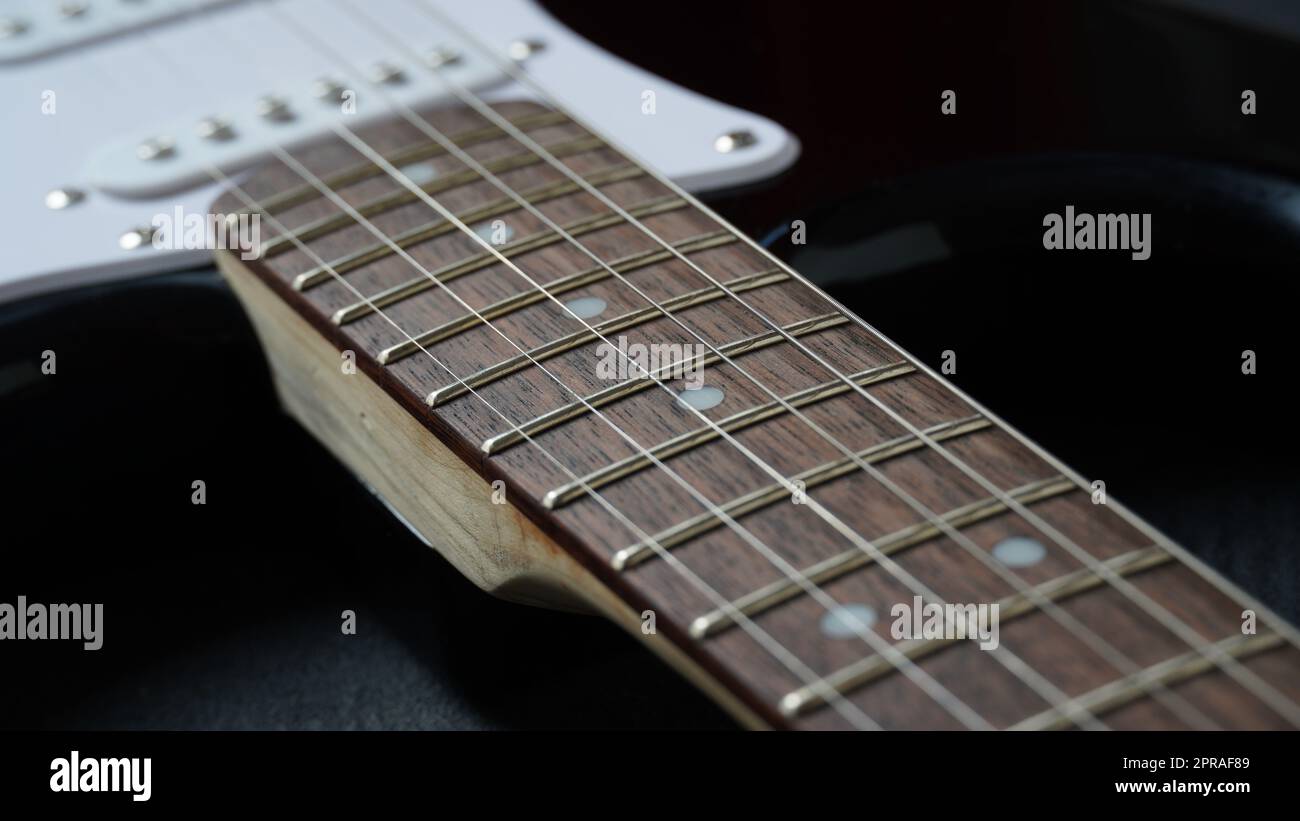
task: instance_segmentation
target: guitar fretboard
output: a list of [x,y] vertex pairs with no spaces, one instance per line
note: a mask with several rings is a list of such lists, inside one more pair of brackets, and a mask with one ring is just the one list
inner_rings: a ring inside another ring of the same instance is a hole
[[[638,611],[655,611],[656,640],[674,642],[772,725],[817,728],[1286,727],[1300,721],[1300,658],[1289,628],[1262,615],[1243,631],[1243,612],[1257,607],[1012,432],[704,209],[556,111],[520,102],[496,106],[499,121],[462,108],[428,113],[425,122],[474,160],[469,164],[406,120],[357,132],[384,164],[344,141],[321,145],[254,174],[213,208],[262,214],[263,256],[249,267],[487,479],[505,481],[507,497]],[[898,634],[899,615],[916,605],[998,606],[997,648],[966,638]],[[544,148],[540,153],[519,140],[516,129]]]

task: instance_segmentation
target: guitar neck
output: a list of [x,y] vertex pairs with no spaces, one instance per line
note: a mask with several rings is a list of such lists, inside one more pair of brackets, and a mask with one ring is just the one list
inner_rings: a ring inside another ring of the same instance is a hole
[[219,253],[220,264],[248,308],[269,353],[285,406],[478,584],[506,596],[567,606],[579,599],[620,621],[749,724],[806,728],[1283,727],[1300,723],[1300,654],[1291,628],[1020,436],[704,208],[562,114],[530,103],[508,103],[484,113],[450,108],[371,128],[267,166],[221,197],[214,212],[259,216],[262,256]]

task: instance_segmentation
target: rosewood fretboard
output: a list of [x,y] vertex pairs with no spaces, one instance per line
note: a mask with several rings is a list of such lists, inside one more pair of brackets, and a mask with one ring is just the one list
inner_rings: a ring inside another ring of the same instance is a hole
[[[598,257],[597,261],[403,120],[357,133],[558,300],[604,307],[589,320],[601,335],[634,343],[706,343],[734,364],[711,352],[703,358],[705,381],[725,398],[704,412],[723,432],[705,425],[653,380],[600,378],[597,335],[357,151],[340,140],[295,156],[387,237],[383,242],[286,164],[273,163],[241,184],[263,216],[264,254],[250,268],[459,455],[490,479],[505,480],[509,499],[637,610],[655,610],[658,640],[673,641],[771,725],[802,727],[1287,727],[1297,721],[1300,659],[1290,628],[1261,615],[1253,635],[1240,629],[1248,603],[1153,532],[1092,497],[1084,486],[716,219],[562,115],[527,102],[497,106],[497,111],[652,231],[642,232],[496,125],[470,110],[438,110],[426,120]],[[891,606],[912,601],[918,587],[947,602],[1001,604],[1000,650],[983,651],[971,640],[893,639]],[[827,614],[827,602],[861,605],[876,612],[873,643]],[[993,549],[1013,536],[1032,540],[1046,551],[1021,563],[1000,562]],[[755,460],[800,483],[807,496],[799,500]],[[230,192],[213,209],[234,214],[248,203]],[[977,471],[997,493],[955,466],[938,448]],[[1017,505],[1050,526],[1046,531],[1027,520]],[[658,304],[652,304],[615,276],[611,268]]]

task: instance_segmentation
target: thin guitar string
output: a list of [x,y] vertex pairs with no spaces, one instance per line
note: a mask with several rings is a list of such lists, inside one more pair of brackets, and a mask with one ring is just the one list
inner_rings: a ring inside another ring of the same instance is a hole
[[[648,542],[679,574],[703,593],[705,597],[740,621],[740,626],[776,660],[807,685],[829,700],[832,707],[857,728],[867,730],[884,729],[863,711],[828,684],[792,652],[732,605],[730,601],[686,566],[595,490],[588,486],[552,454],[539,446],[537,450],[562,472],[587,489],[597,501],[634,534]],[[352,292],[360,300],[374,307],[370,299],[362,294],[327,262],[299,240],[274,216],[265,214],[269,222],[284,234],[302,251],[333,276],[335,280]],[[391,324],[486,407],[501,418],[507,425],[513,425],[510,420],[421,345],[380,309],[375,308],[375,313]],[[224,185],[248,207],[261,211],[261,204],[217,167],[209,164],[205,169],[214,182]],[[101,77],[113,77],[112,72],[100,72]],[[527,434],[520,431],[529,442],[536,444]],[[122,84],[115,79],[120,89]]]
[[[974,469],[907,421],[778,326],[767,316],[739,298],[723,283],[716,286],[744,305],[777,333],[834,373],[849,389],[865,397],[883,410],[946,460],[997,496],[1000,501],[1072,554],[1197,652],[1296,726],[1300,726],[1300,706],[1282,694],[1213,643],[1208,643],[1191,627],[1082,548]],[[553,107],[590,131],[590,127],[564,109],[555,98],[510,61],[502,58],[429,3],[411,0],[430,16],[454,31],[518,82],[549,101]],[[800,281],[817,290],[799,274],[653,169],[646,165],[647,172],[654,178],[735,233],[745,242]],[[602,193],[575,177],[578,184],[648,236],[665,246],[667,251],[707,278],[711,278],[696,265]],[[507,122],[503,127],[523,144],[528,145],[551,165],[572,178],[572,172],[529,137]],[[887,343],[911,362],[912,357],[865,322],[834,300],[829,300],[863,328]],[[641,160],[623,147],[609,141],[614,148],[635,161]],[[950,386],[929,368],[923,368],[924,372]],[[1170,540],[1154,533],[1166,550]],[[1077,481],[1077,474],[1068,471],[1067,476]],[[1048,456],[1049,463],[1059,464],[1059,460]],[[972,401],[974,408],[983,409]]]
[[[1055,694],[1045,694],[1044,696],[1044,700],[1049,702],[1047,704],[1051,704],[1055,703],[1060,704],[1063,699],[1057,699]],[[322,184],[316,182],[312,182],[323,192],[321,193],[329,196],[330,194],[328,187],[322,186]],[[367,222],[367,226],[369,230],[372,230],[372,232],[381,238],[386,240],[388,238],[383,238],[382,234],[381,232],[376,230],[373,226],[369,226]],[[342,203],[342,201],[339,201],[339,205],[345,209],[347,209],[347,207],[346,203]],[[447,217],[452,219],[451,220],[455,222],[454,218],[451,218],[451,215],[452,214],[448,213],[444,215]],[[430,205],[433,205],[434,208],[438,208],[438,204],[436,203],[432,203],[432,201],[430,201]],[[937,599],[937,596],[934,595],[927,591],[927,595],[931,595],[931,598],[933,598]],[[301,176],[304,174],[305,169],[298,169]],[[690,487],[683,482],[682,481],[682,485],[690,490]],[[460,225],[461,229],[466,230],[468,231],[467,227]],[[816,595],[814,591],[815,590],[810,590],[810,595]],[[394,169],[389,168],[390,173],[393,173]],[[538,287],[536,283],[532,283],[534,287],[534,288]],[[468,305],[465,305],[465,309],[469,310],[473,310],[468,308]],[[342,136],[346,136],[348,135],[342,133],[342,131],[341,130],[341,134]],[[520,351],[523,352],[523,349],[520,348]],[[335,199],[335,197],[331,197],[331,199]],[[490,322],[486,324],[490,326]],[[559,383],[558,379],[555,381]],[[504,334],[502,334],[502,335],[504,339]],[[1010,656],[1010,653],[1008,653],[1008,656]],[[1035,683],[1031,681],[1032,682],[1027,682],[1030,683]],[[360,222],[365,222],[364,220]],[[629,441],[630,443],[630,439],[629,437]],[[379,161],[382,162],[382,160]],[[305,179],[305,174],[304,177]],[[533,281],[528,281],[531,282]],[[465,303],[460,303],[463,304]],[[498,329],[493,329],[496,330]],[[680,483],[680,478],[679,481]],[[1068,712],[1070,711],[1065,711]]]
[[[295,238],[292,238],[295,243],[312,257],[325,268],[330,270],[332,274],[338,280],[361,299],[369,304],[373,307],[373,304],[368,299],[364,297],[352,286],[344,280],[327,264],[318,256],[302,245],[302,243]],[[605,506],[610,508],[612,513],[618,518],[626,522],[627,522],[630,531],[639,535],[648,540],[656,550],[662,554],[666,554],[668,552],[663,550],[661,546],[650,537],[629,521],[626,518],[623,514],[612,508],[607,501],[602,498],[601,500]],[[455,378],[463,384],[466,384],[461,380],[443,364],[434,357],[417,342],[407,334],[388,317],[383,312],[376,309],[377,313],[396,327],[400,333],[407,336],[408,339],[425,353],[431,359],[450,373]],[[718,595],[711,587],[707,589],[712,593],[709,597],[714,601],[715,605],[721,607],[730,614],[734,614],[738,615],[746,622],[750,622],[750,620],[734,608],[729,602]],[[843,701],[843,695],[833,691],[833,688],[828,687],[824,681],[818,679],[815,681],[810,683],[811,686],[818,691],[819,695],[828,695],[832,701]],[[669,565],[675,568],[678,572],[693,578],[702,583],[695,574],[683,565],[675,557],[669,556]],[[564,473],[572,478],[580,484],[584,485],[589,492],[594,492],[591,488],[583,483],[580,477],[575,476],[573,473],[566,468],[557,460],[543,449],[539,448],[539,450],[554,462],[564,471]],[[482,401],[487,407],[495,412],[503,418],[508,424],[512,424],[504,415],[495,409],[473,390],[469,391]],[[224,175],[219,169],[211,168],[210,167],[209,174],[215,178],[224,179],[229,183],[229,178]],[[256,201],[250,198],[239,188],[239,194],[241,199],[250,204],[251,206],[256,207],[257,205]],[[978,722],[976,726],[981,726],[988,727],[987,723],[981,718],[972,712],[971,715],[975,722]],[[728,521],[733,528],[736,528],[736,523],[728,516],[723,511],[719,511],[723,519]],[[318,181],[315,184],[323,194],[330,194],[329,189]],[[797,660],[790,651],[784,648],[777,642],[777,646],[793,659]],[[286,154],[283,159],[288,162],[285,164],[293,164],[297,162],[290,156]],[[890,649],[887,644],[882,655],[888,657],[889,655],[888,649]],[[849,704],[855,712],[861,713],[860,709],[850,703]],[[862,714],[862,718],[871,723],[874,724],[865,714]],[[757,548],[763,548],[767,547],[759,543],[753,544]],[[274,224],[279,225],[278,221],[268,216]],[[903,656],[903,663],[910,663],[910,661]],[[521,431],[519,432],[531,441],[533,440]],[[809,590],[810,595],[816,596],[816,592]],[[707,499],[702,500],[706,505],[708,504]],[[743,532],[739,531],[743,537],[747,535]],[[860,726],[862,722],[853,722]],[[879,725],[875,725],[875,729],[879,727]],[[756,625],[754,625],[755,629],[758,629]],[[469,389],[468,384],[465,388]],[[795,582],[799,581],[796,577]],[[827,693],[828,688],[831,692]],[[685,486],[690,489],[689,485]],[[708,587],[705,582],[705,587]],[[772,651],[769,646],[769,651]],[[654,458],[649,454],[646,455],[650,456]],[[771,548],[765,548],[769,550]],[[968,710],[970,708],[964,708]],[[346,203],[341,204],[346,205]],[[799,677],[804,678],[804,676]]]
[[[803,413],[690,328],[585,245],[471,157],[409,107],[384,93],[384,98],[401,110],[403,117],[517,202],[571,244],[579,248],[594,261],[719,357],[856,464],[870,476],[964,548],[1068,631],[1074,634],[1125,674],[1139,673],[1142,668],[1104,639],[978,547],[972,540],[913,497],[873,466],[815,423]],[[1162,681],[1143,682],[1142,689],[1159,700],[1190,725],[1217,730],[1216,723],[1184,698],[1166,689]],[[375,21],[348,5],[341,4],[354,18],[397,46],[418,66],[421,59],[398,37]],[[437,80],[468,104],[473,92],[434,70]],[[708,424],[709,419],[697,410],[696,414]],[[334,59],[344,61],[336,52]],[[892,560],[885,566],[891,570]]]
[[[399,101],[394,106],[403,109],[403,116],[488,180],[559,234],[563,236],[684,330],[706,345],[717,355],[828,441],[931,522],[950,535],[1012,586],[1036,604],[1053,619],[1075,633],[1123,672],[1132,673],[1142,669],[1018,577],[1008,571],[962,534],[957,534],[950,525],[877,471],[854,452],[837,441],[778,395],[689,328],[584,245],[498,178],[462,151],[436,129]],[[1180,697],[1164,691],[1163,685],[1157,682],[1142,688],[1159,698],[1191,726],[1216,727],[1210,719]],[[401,41],[364,16],[349,9],[362,24],[374,29],[394,43],[418,64],[419,60]],[[439,81],[452,88],[459,85],[439,75]],[[340,55],[335,54],[333,59],[346,62]],[[782,482],[786,478],[771,471]],[[896,569],[883,562],[892,573]],[[697,411],[706,424],[710,421]],[[746,453],[756,462],[756,456]]]
[[[1033,595],[1031,595],[1030,598],[1033,599],[1036,597]],[[1119,666],[1123,666],[1121,665],[1116,665]],[[1195,724],[1195,722],[1192,723]]]
[[[995,659],[1023,681],[1041,697],[1049,705],[1076,720],[1076,716],[1082,715],[1084,721],[1092,728],[1100,729],[1104,727],[1090,715],[1082,704],[1073,709],[1059,705],[1067,705],[1070,701],[1069,697],[1045,679],[1035,670],[1024,663],[1012,652],[1003,648],[1005,652],[995,655]],[[850,540],[859,545],[861,550],[877,558],[883,566],[911,587],[914,593],[922,594],[943,605],[944,600],[909,574],[886,561],[884,555],[868,541],[864,539],[814,500],[809,500],[809,506],[830,524],[838,529]],[[380,155],[353,134],[345,127],[341,126],[335,129],[337,133],[359,151],[369,157],[375,165],[382,168],[441,214],[468,234],[473,233],[447,209],[412,183]],[[768,472],[778,481],[792,487],[784,476],[763,462],[756,456],[739,445],[729,434],[697,411],[701,419],[748,456],[756,464]],[[533,280],[477,234],[472,234],[478,241],[537,290],[545,293],[539,284]],[[839,604],[834,599],[824,594],[816,584],[808,580],[810,586],[806,586],[799,582],[811,596],[815,597],[828,609],[839,609]],[[338,204],[379,238],[397,249],[394,243],[366,221],[356,212],[339,199]],[[702,498],[699,492],[671,471],[664,468],[682,486],[707,504],[711,504]],[[348,68],[349,73],[356,73],[354,68],[338,55],[334,53],[333,58]],[[574,318],[586,325],[596,337],[608,344],[608,340],[575,315]],[[650,453],[628,436],[620,431],[621,435],[646,455]],[[508,341],[514,344],[504,333],[479,316],[478,318]],[[677,396],[661,381],[645,373],[671,396]],[[796,569],[783,563],[781,569],[789,576],[791,572],[798,573]],[[319,189],[333,200],[338,195],[332,195],[326,186]],[[548,294],[549,297],[567,311],[567,307]],[[468,312],[475,313],[468,305],[459,300]],[[294,34],[302,38],[307,39],[303,34],[295,30]],[[516,344],[518,350],[527,356],[527,352]],[[945,610],[945,621],[952,621],[949,615]],[[614,429],[619,430],[613,423],[606,420]],[[443,146],[448,148],[452,144],[448,143]],[[803,575],[799,573],[799,578],[806,579]],[[761,551],[767,555],[769,551]],[[867,642],[874,646],[875,642]],[[530,361],[537,362],[530,357]]]
[[[713,511],[745,540],[829,611],[838,609],[840,604],[778,556],[773,550],[755,537],[690,484],[665,466],[631,437],[529,355],[526,351],[484,318],[442,283],[438,282],[408,254],[357,212],[344,200],[287,153],[277,148],[277,157],[377,237],[391,246],[400,256],[450,294],[454,300],[518,350],[559,386],[575,394],[579,401],[645,456],[652,459],[660,468],[696,498],[705,508]],[[893,663],[964,723],[973,727],[988,727],[987,722],[891,645],[859,622],[854,629],[866,643],[887,659],[893,657]],[[482,239],[437,202],[429,199],[428,204],[475,239]],[[357,140],[344,126],[336,129],[340,137]],[[1064,700],[1043,696],[1048,705]],[[387,165],[390,175],[396,170]],[[853,621],[850,613],[844,621]],[[380,159],[380,168],[387,163]],[[541,287],[531,281],[535,289]]]

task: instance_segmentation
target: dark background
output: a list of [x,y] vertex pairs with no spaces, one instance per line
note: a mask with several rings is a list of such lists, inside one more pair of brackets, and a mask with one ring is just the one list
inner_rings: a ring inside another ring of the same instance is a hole
[[[665,78],[779,121],[801,138],[805,154],[789,173],[765,186],[712,197],[715,205],[932,366],[945,348],[958,351],[956,382],[1167,533],[1296,622],[1299,516],[1293,428],[1296,172],[1295,42],[1276,25],[1242,25],[1161,3],[906,4],[656,3],[652,12],[556,0],[545,4],[582,34]],[[6,643],[0,675],[0,726],[44,728],[724,728],[731,722],[633,641],[602,621],[505,604],[480,593],[414,538],[276,407],[259,353],[238,306],[212,271],[196,271],[12,305],[0,309],[0,419],[5,467],[1,600],[106,602],[105,649],[91,654],[61,642]],[[1043,253],[1040,218],[1070,202],[1084,210],[1153,213],[1153,259]],[[915,223],[936,226],[950,249],[942,261],[874,277],[860,241]],[[789,247],[780,228],[796,218],[808,222],[809,246]],[[1257,350],[1261,372],[1246,378],[1238,369],[1243,348]],[[940,117],[939,91],[958,91],[958,116]],[[58,376],[39,376],[39,352],[58,351]],[[1240,115],[1240,89],[1258,92],[1259,115]],[[357,611],[359,635],[339,634],[340,610]],[[190,505],[192,480],[207,482],[207,505]]]

